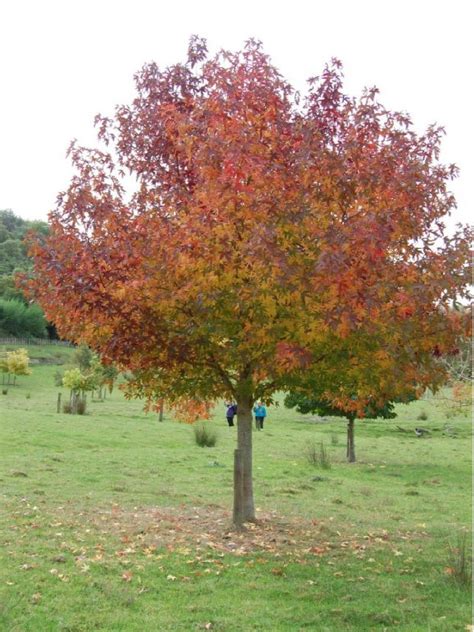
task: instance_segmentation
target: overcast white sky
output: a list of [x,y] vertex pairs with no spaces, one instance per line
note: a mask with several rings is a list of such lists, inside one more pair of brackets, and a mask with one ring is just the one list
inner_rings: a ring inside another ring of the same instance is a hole
[[269,0],[194,0],[4,0],[0,5],[0,209],[11,208],[16,214],[29,219],[46,219],[58,192],[66,188],[71,172],[64,153],[73,137],[86,145],[94,142],[93,118],[96,113],[112,114],[115,105],[133,99],[133,75],[145,62],[154,60],[161,66],[184,60],[190,34],[206,36],[212,53],[220,48],[239,49],[250,36],[262,40],[275,65],[294,86],[303,90],[305,79],[320,72],[323,66],[333,55],[343,60],[347,92],[357,95],[364,86],[379,86],[381,99],[388,108],[409,111],[419,132],[434,121],[446,127],[442,160],[457,163],[462,173],[453,186],[459,205],[453,219],[469,222],[473,200],[472,103],[472,21],[467,0],[293,0],[289,1]]

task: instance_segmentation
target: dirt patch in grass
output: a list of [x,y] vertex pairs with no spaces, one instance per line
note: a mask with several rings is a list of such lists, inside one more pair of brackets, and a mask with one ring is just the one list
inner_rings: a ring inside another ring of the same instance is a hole
[[114,505],[110,508],[75,512],[62,508],[55,521],[49,523],[55,530],[66,526],[71,536],[89,546],[99,542],[108,543],[104,548],[115,552],[121,548],[125,550],[180,551],[191,549],[198,551],[214,550],[218,553],[241,556],[265,553],[283,557],[298,557],[344,554],[348,551],[362,559],[370,548],[392,548],[401,540],[421,540],[429,535],[425,532],[398,532],[390,534],[386,531],[364,533],[342,532],[334,528],[330,521],[306,520],[282,517],[273,512],[260,514],[257,523],[246,523],[244,531],[232,529],[230,512],[218,506],[139,508],[131,510]]
[[261,515],[257,523],[246,523],[243,531],[237,531],[231,526],[231,513],[217,506],[165,508],[145,508],[130,512],[115,505],[112,509],[91,516],[95,528],[108,531],[111,536],[118,535],[122,538],[141,539],[145,544],[168,549],[184,546],[196,548],[209,548],[238,555],[263,551],[289,553],[297,549],[308,548],[321,541],[321,534],[318,523],[303,523],[299,520],[284,520],[271,513]]

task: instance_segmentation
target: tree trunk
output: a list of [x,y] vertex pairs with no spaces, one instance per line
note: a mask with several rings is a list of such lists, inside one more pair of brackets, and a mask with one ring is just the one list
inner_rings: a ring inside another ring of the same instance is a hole
[[237,397],[237,446],[240,453],[239,457],[241,466],[234,469],[234,522],[237,527],[241,527],[243,522],[255,521],[255,511],[253,495],[252,464],[252,406],[253,402],[251,396],[247,394]]
[[240,526],[244,522],[243,509],[243,479],[242,456],[242,452],[237,448],[234,452],[234,497],[233,520],[234,525]]
[[355,453],[354,430],[354,418],[348,420],[347,429],[347,461],[351,463],[356,461]]

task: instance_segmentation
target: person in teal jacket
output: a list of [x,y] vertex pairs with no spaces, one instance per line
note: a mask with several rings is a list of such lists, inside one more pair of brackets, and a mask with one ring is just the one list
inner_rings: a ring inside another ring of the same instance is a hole
[[257,430],[263,430],[263,426],[264,420],[267,415],[266,408],[260,400],[254,407],[253,410],[255,417],[256,426]]

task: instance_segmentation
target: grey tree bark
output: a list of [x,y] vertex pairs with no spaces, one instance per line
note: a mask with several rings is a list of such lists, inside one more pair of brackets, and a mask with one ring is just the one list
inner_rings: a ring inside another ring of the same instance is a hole
[[[241,527],[243,522],[248,522],[255,521],[255,508],[253,494],[252,465],[252,408],[253,402],[250,393],[239,393],[237,399],[237,447],[240,454],[240,468],[234,467],[234,522],[237,527]],[[241,489],[241,493],[236,492]]]

